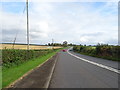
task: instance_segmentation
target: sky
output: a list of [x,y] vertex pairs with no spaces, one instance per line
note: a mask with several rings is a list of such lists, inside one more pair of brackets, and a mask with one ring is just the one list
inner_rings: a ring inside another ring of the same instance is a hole
[[[81,44],[93,45],[98,43],[111,44],[118,44],[118,3],[116,2],[29,2],[29,18],[30,38],[30,43],[33,44],[44,44],[51,43],[53,38],[54,39],[54,43],[61,43],[64,41],[68,41],[68,43]],[[0,22],[1,20],[0,25],[2,25],[2,42],[5,43],[13,43],[14,40],[17,35],[16,42],[17,43],[26,43],[27,39],[26,39],[27,34],[25,33],[27,32],[26,27],[26,11],[25,2],[0,2],[1,7],[0,10]]]

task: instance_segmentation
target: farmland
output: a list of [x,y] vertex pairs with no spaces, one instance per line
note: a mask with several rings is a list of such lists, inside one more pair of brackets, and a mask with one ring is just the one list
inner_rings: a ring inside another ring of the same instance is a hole
[[[13,45],[14,44],[0,44],[0,49],[14,49],[12,48],[17,49],[22,49],[26,50],[27,49],[27,45],[17,44],[16,43],[13,48]],[[35,45],[30,45],[29,48],[32,49],[50,49],[54,48],[55,49],[61,48],[61,46],[57,46],[51,47],[53,46],[49,46]]]

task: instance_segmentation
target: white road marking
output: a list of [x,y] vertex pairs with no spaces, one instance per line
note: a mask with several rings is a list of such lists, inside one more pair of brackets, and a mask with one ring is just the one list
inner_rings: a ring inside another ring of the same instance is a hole
[[69,55],[73,56],[81,60],[92,64],[103,68],[114,72],[120,74],[120,71],[111,67],[100,64],[95,62],[91,61],[88,60],[77,56],[69,52],[70,49],[67,50],[68,54],[71,54]]

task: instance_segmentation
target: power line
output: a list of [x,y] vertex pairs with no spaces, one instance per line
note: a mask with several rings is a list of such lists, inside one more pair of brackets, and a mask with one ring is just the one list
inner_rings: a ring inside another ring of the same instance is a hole
[[[13,44],[12,48],[13,47],[14,50],[14,46],[16,42],[16,41],[19,31],[20,30],[17,30],[16,35],[13,41],[12,40]],[[26,9],[26,7],[25,5],[23,11],[22,15],[23,15]],[[22,17],[21,16],[21,18],[22,18]],[[20,21],[21,23],[21,20]]]

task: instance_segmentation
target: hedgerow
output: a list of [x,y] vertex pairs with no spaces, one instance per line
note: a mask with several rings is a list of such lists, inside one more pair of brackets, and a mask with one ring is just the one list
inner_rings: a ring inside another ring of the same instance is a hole
[[120,61],[120,55],[119,57],[120,51],[120,46],[116,46],[105,44],[99,44],[95,46],[89,46],[77,45],[73,47],[73,49],[74,51],[79,53],[88,55],[92,56],[99,57],[112,60],[119,61]]
[[30,60],[34,58],[40,57],[48,54],[49,53],[53,52],[54,51],[56,50],[22,50],[8,49],[3,49],[2,52],[2,63],[3,67],[8,67],[8,68],[14,65],[18,65],[26,61]]

